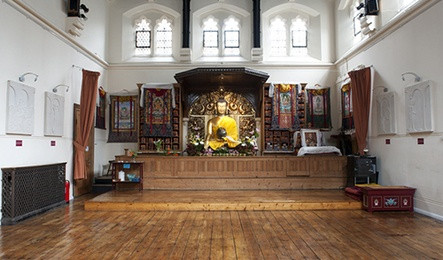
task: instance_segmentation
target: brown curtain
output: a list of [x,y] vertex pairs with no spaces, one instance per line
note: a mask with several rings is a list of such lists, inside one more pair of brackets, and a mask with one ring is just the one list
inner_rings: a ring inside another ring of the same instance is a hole
[[366,146],[366,141],[368,130],[369,115],[370,111],[371,99],[371,68],[366,68],[361,70],[356,71],[352,71],[348,73],[350,77],[351,81],[351,85],[353,108],[353,114],[356,136],[357,143],[358,147],[358,151],[360,155],[364,155],[363,151]]
[[97,95],[99,72],[95,72],[84,70],[82,70],[83,76],[82,80],[82,84],[80,104],[80,129],[78,134],[77,132],[76,138],[73,143],[74,143],[75,154],[74,163],[74,179],[86,179],[86,173],[85,149],[88,142],[89,134],[92,129]]

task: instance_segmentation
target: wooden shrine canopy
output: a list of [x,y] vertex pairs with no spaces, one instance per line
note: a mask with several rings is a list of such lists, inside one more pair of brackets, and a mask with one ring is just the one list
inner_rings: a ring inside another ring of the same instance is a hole
[[182,97],[184,114],[187,115],[191,104],[195,101],[203,94],[208,93],[222,89],[240,94],[250,101],[254,107],[258,117],[261,111],[260,107],[262,94],[263,85],[269,77],[267,73],[243,67],[208,67],[206,68],[197,68],[178,73],[174,76],[178,83],[180,83],[182,90]]

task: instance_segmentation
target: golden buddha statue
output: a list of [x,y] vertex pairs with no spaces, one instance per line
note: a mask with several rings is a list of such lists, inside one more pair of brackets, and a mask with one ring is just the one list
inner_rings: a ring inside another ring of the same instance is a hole
[[208,123],[207,130],[207,134],[205,140],[204,148],[207,149],[209,147],[214,150],[216,150],[226,144],[231,148],[233,148],[242,143],[238,141],[238,130],[236,121],[232,118],[225,115],[227,110],[227,101],[223,99],[219,99],[216,104],[216,107],[218,116],[211,119]]

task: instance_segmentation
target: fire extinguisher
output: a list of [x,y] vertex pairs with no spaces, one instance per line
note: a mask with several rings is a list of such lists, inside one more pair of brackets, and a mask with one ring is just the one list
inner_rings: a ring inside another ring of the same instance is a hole
[[69,203],[70,197],[70,184],[69,180],[66,180],[65,185],[65,202],[68,203]]

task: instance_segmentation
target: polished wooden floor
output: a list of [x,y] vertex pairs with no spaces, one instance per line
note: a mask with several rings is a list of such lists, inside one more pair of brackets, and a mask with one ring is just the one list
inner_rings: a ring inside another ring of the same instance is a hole
[[0,226],[0,259],[7,259],[246,259],[438,259],[443,259],[443,222],[420,215],[407,212],[383,212],[369,213],[362,210],[278,211],[171,211],[125,212],[84,211],[84,202],[92,197],[83,197],[70,204],[23,221],[14,226]]
[[155,190],[145,190],[141,191],[114,191],[105,193],[85,202],[85,210],[129,211],[175,210],[203,210],[207,211],[220,210],[313,210],[348,209],[361,209],[361,202],[348,198],[342,190],[253,190],[235,191],[229,190],[221,191],[217,190],[197,191],[188,191],[184,190],[180,191],[172,190],[161,191]]

